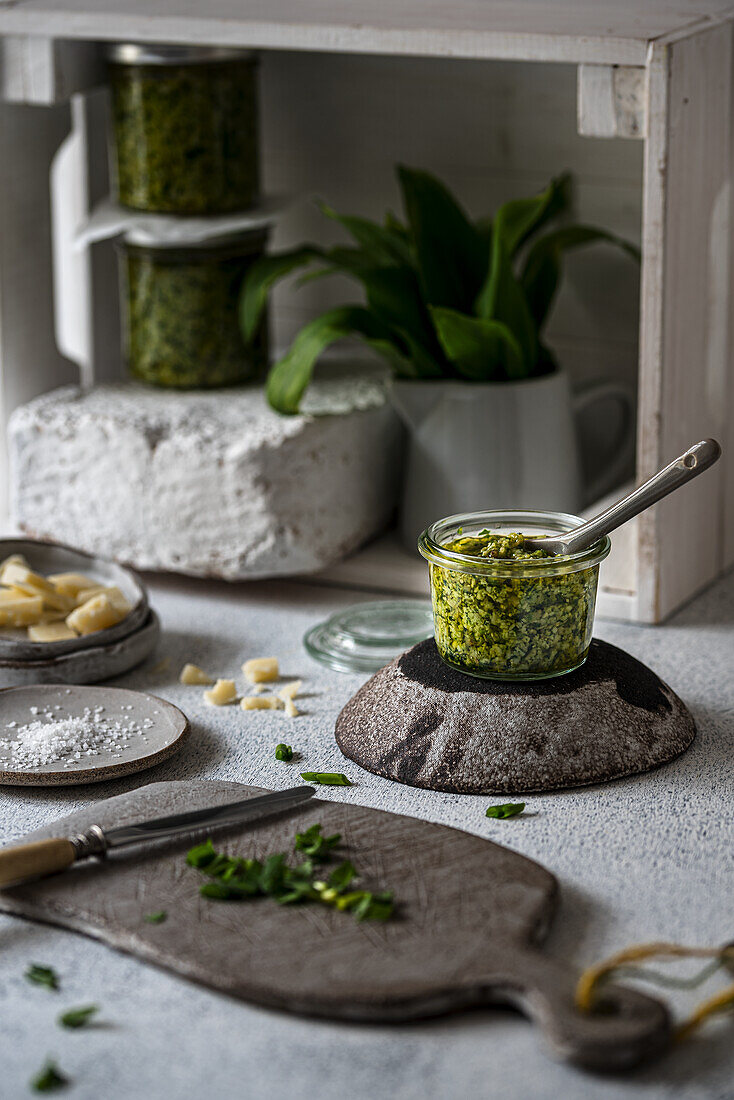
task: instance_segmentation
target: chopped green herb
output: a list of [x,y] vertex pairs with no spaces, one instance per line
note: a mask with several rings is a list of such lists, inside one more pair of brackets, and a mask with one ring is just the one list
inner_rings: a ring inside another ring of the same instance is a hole
[[50,967],[37,964],[31,964],[25,973],[26,979],[31,982],[55,991],[59,989],[59,982],[55,971]]
[[68,1084],[68,1079],[61,1073],[56,1065],[52,1060],[48,1059],[37,1075],[31,1080],[30,1084],[32,1089],[37,1092],[49,1092],[62,1088]]
[[516,803],[500,804],[488,807],[486,811],[486,816],[490,818],[503,819],[512,817],[521,814],[525,808],[525,802]]
[[308,783],[314,783],[322,785],[344,786],[348,786],[352,785],[351,781],[342,773],[311,772],[301,773],[301,778]]
[[186,858],[189,865],[199,868],[204,868],[215,858],[216,854],[211,838],[209,838],[204,842],[196,846],[189,850]]
[[160,911],[152,912],[145,915],[144,919],[147,923],[158,924],[165,922],[167,918],[167,911],[162,910]]
[[314,824],[302,833],[297,833],[295,839],[295,850],[302,852],[311,859],[317,862],[324,862],[328,860],[332,849],[338,845],[341,839],[341,834],[336,834],[326,837],[321,835],[321,824]]
[[293,758],[293,751],[292,747],[283,743],[276,745],[275,754],[276,759],[283,762],[290,762]]
[[74,1029],[84,1027],[99,1010],[99,1006],[95,1005],[91,1005],[69,1010],[58,1017],[58,1023],[65,1028]]
[[202,895],[213,900],[240,901],[257,897],[268,896],[281,905],[308,902],[318,902],[343,911],[351,911],[356,920],[386,920],[392,915],[394,904],[391,893],[349,889],[358,875],[357,869],[348,859],[336,866],[325,881],[317,876],[316,865],[329,861],[331,852],[341,839],[339,834],[323,837],[321,824],[317,824],[295,836],[294,848],[309,857],[296,866],[290,866],[284,853],[272,854],[263,861],[230,857],[215,851],[210,841],[191,849],[186,859],[189,865],[196,867],[211,880],[199,888]]

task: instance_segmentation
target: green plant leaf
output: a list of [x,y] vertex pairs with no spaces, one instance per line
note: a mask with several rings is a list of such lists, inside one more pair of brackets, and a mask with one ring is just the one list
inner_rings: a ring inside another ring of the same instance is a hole
[[524,373],[522,353],[517,341],[507,326],[497,321],[474,318],[453,310],[436,308],[431,311],[441,343],[448,358],[462,377],[477,381],[508,379],[522,377]]
[[316,361],[324,350],[333,343],[349,336],[356,336],[363,339],[381,354],[385,354],[385,345],[391,342],[390,332],[374,316],[370,311],[360,306],[343,306],[329,311],[310,322],[298,333],[286,355],[271,369],[266,384],[266,393],[268,401],[275,410],[285,414],[297,414],[301,398],[311,379]]
[[485,241],[446,187],[429,173],[398,166],[398,175],[408,222],[412,234],[423,295],[427,304],[469,312],[485,277],[489,259]]
[[548,315],[560,281],[562,256],[566,250],[603,241],[615,245],[639,262],[641,253],[635,246],[615,235],[603,230],[581,225],[560,228],[541,237],[530,248],[526,257],[521,276],[522,287],[537,328],[541,329]]
[[536,326],[525,296],[525,291],[514,274],[508,252],[502,236],[495,228],[492,239],[490,269],[488,278],[477,300],[476,311],[480,318],[502,322],[510,330],[521,350],[524,375],[530,375],[535,368],[538,347]]
[[494,220],[494,232],[502,237],[508,255],[512,258],[523,243],[546,222],[564,209],[570,201],[570,175],[567,173],[551,181],[545,190],[536,196],[511,200],[499,207]]
[[393,264],[405,264],[410,265],[412,260],[409,247],[403,234],[397,232],[389,225],[382,226],[366,218],[340,214],[325,203],[319,203],[319,207],[324,215],[341,224],[354,239],[366,258],[375,266],[381,266]]
[[440,365],[443,357],[429,314],[424,304],[417,278],[411,269],[403,267],[388,267],[363,272],[359,277],[365,289],[368,307],[375,317],[391,329],[396,329],[407,338],[406,342],[410,355],[416,350],[416,367],[419,374],[440,377],[443,371]]
[[305,245],[287,252],[263,256],[253,264],[245,277],[240,295],[239,308],[240,326],[245,343],[251,343],[256,333],[267,302],[268,294],[275,283],[297,269],[323,257],[323,250],[313,245]]

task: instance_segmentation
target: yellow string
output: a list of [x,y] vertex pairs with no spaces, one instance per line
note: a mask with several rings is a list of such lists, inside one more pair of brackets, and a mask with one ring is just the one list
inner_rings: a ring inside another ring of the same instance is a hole
[[[689,957],[730,959],[734,962],[734,944],[721,948],[705,948],[689,947],[672,943],[658,942],[641,945],[634,945],[621,951],[602,962],[586,969],[580,976],[575,990],[575,1004],[579,1010],[588,1012],[593,1008],[594,996],[600,981],[619,968],[629,963],[652,958],[670,958]],[[734,984],[702,1003],[677,1030],[675,1034],[676,1041],[688,1038],[707,1018],[734,1006]]]

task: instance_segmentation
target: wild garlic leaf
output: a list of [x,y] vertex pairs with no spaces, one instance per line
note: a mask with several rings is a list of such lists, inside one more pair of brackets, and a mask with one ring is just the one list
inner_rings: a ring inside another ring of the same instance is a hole
[[64,1087],[69,1083],[69,1079],[63,1075],[54,1061],[48,1058],[44,1065],[37,1075],[31,1080],[30,1085],[34,1092],[49,1092],[58,1090]]
[[59,981],[56,972],[50,967],[38,964],[31,964],[25,972],[25,976],[27,980],[35,984],[40,985],[50,990],[57,991],[59,988]]
[[86,1026],[94,1015],[99,1011],[99,1006],[95,1005],[90,1005],[82,1007],[68,1010],[58,1017],[58,1023],[62,1026],[69,1029],[77,1029]]
[[511,803],[495,805],[488,807],[485,813],[488,818],[504,819],[516,816],[522,813],[526,805],[523,801],[519,803]]

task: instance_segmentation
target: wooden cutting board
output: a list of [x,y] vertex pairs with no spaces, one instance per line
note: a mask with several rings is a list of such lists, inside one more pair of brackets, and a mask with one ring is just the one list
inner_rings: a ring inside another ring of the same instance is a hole
[[[558,884],[543,867],[494,843],[454,829],[359,806],[316,800],[254,825],[215,832],[215,845],[229,854],[260,857],[278,851],[292,851],[294,833],[320,821],[325,833],[341,832],[343,858],[350,857],[362,873],[365,885],[393,889],[399,906],[392,921],[358,923],[351,916],[321,906],[279,907],[268,898],[247,902],[219,902],[200,897],[201,874],[184,862],[192,839],[127,849],[99,862],[89,861],[54,877],[0,891],[0,910],[73,929],[227,994],[274,1008],[344,1020],[406,1021],[486,1004],[512,1004],[536,1021],[554,1054],[590,1068],[607,1069],[632,1065],[660,1051],[669,1042],[670,1020],[661,1003],[623,987],[609,987],[604,1013],[580,1015],[573,1006],[574,973],[539,949],[558,904]],[[72,834],[95,824],[110,827],[259,794],[263,789],[222,782],[159,782],[96,804],[31,834],[29,839]],[[164,924],[145,923],[145,913],[167,910]]]

